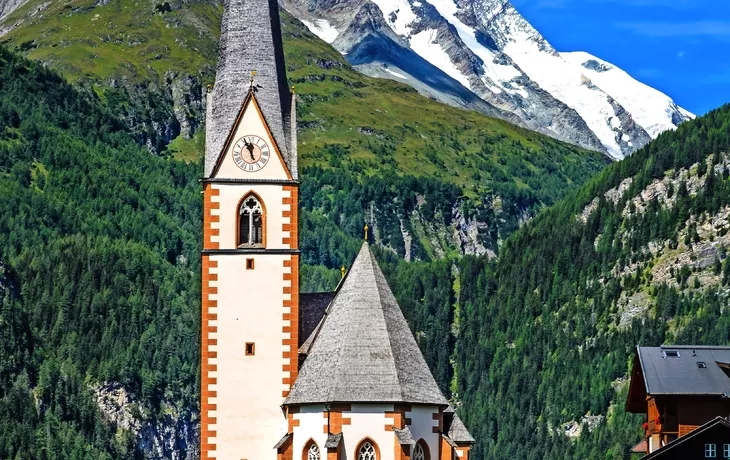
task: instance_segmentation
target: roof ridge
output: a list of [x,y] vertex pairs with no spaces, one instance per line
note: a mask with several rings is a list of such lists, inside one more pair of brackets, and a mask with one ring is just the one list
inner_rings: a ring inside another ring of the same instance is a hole
[[730,346],[723,346],[701,345],[661,345],[658,347],[640,347],[643,348],[658,348],[663,350],[666,349],[681,349],[712,350],[730,350]]

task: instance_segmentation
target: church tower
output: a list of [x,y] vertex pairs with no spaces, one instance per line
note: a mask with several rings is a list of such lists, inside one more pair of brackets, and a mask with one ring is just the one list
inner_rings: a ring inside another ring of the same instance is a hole
[[277,0],[225,0],[220,45],[220,55],[214,89],[208,94],[205,170],[203,182],[204,206],[204,238],[202,258],[201,459],[264,460],[277,458],[274,444],[288,428],[281,406],[297,376],[299,299],[298,200],[295,99],[287,86]]

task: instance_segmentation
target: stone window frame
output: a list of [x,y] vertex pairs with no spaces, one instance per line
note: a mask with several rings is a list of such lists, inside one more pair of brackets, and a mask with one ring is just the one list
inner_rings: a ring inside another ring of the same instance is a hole
[[[266,226],[267,216],[266,207],[264,202],[258,194],[253,191],[248,191],[239,202],[236,208],[236,248],[266,248],[267,224]],[[252,209],[253,216],[258,208],[261,216],[261,242],[252,241],[253,231],[253,220],[249,220],[249,237],[247,242],[242,241],[241,227],[244,211],[244,207],[247,201],[252,198],[257,202]]]
[[430,451],[428,445],[422,437],[415,445],[413,451],[412,460],[431,460]]
[[310,438],[305,445],[302,454],[302,460],[321,460],[321,452],[318,445],[314,440]]
[[[377,443],[370,438],[366,437],[359,442],[355,451],[355,460],[380,460],[380,452]],[[367,456],[363,455],[361,451],[368,443],[372,448],[372,454],[368,454]]]

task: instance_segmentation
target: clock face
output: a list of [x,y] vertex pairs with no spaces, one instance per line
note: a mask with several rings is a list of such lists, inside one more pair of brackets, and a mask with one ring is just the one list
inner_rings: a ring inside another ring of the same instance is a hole
[[254,135],[246,135],[239,139],[233,147],[233,159],[237,166],[244,171],[249,172],[255,172],[260,170],[265,167],[269,160],[270,156],[270,148],[262,138]]

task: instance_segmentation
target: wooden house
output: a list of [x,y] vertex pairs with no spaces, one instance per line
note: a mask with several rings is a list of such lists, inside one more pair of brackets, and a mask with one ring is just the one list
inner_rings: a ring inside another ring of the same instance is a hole
[[628,412],[646,414],[646,420],[644,424],[645,436],[641,444],[646,453],[652,453],[695,430],[717,417],[728,417],[730,413],[730,347],[690,346],[663,346],[659,347],[637,347],[634,361],[626,407]]
[[700,459],[730,459],[730,421],[722,417],[716,417],[688,434],[645,456],[641,460],[677,460]]

